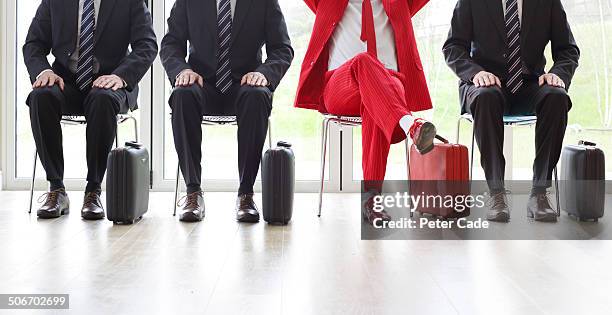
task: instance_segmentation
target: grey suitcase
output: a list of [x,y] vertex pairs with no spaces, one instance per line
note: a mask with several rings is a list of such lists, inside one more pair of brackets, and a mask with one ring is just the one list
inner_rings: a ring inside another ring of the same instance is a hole
[[112,221],[117,224],[132,224],[141,218],[148,211],[150,177],[149,154],[146,148],[141,144],[134,142],[126,142],[124,147],[120,147],[112,150],[108,157],[107,175],[106,182],[107,195],[106,199],[107,215],[108,220]]
[[292,219],[294,193],[295,171],[295,161],[294,154],[289,143],[280,141],[277,145],[277,147],[269,150],[265,153],[262,159],[262,192],[263,214],[264,220],[270,224],[279,224],[286,225]]
[[565,211],[571,216],[583,221],[589,220],[596,221],[604,215],[605,192],[605,157],[603,151],[597,147],[595,143],[584,141],[580,141],[579,145],[570,145],[563,148],[561,160],[561,190],[560,194],[561,204],[561,209]]

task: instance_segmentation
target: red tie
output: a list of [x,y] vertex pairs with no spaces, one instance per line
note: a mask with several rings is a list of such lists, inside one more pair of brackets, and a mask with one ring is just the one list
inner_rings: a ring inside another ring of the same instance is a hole
[[374,23],[373,11],[372,6],[370,0],[363,0],[362,9],[362,25],[361,40],[367,43],[367,49],[368,53],[377,58],[377,52],[376,37]]

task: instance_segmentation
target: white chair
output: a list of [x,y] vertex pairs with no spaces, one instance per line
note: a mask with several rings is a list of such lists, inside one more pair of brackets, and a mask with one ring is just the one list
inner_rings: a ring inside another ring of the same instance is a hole
[[[459,143],[460,138],[460,129],[462,121],[466,121],[472,124],[472,131],[470,166],[470,180],[472,180],[474,166],[475,133],[475,129],[473,125],[473,119],[472,115],[468,114],[464,114],[459,117],[457,122],[456,143]],[[537,124],[537,116],[513,116],[509,115],[503,117],[503,122],[505,126],[531,126]],[[554,180],[556,200],[557,206],[557,214],[559,217],[561,213],[560,208],[560,202],[559,189],[557,168],[556,165],[553,172],[554,176]]]
[[[136,142],[138,142],[138,123],[136,119],[130,114],[118,114],[117,117],[117,122],[119,126],[129,120],[133,121],[134,129],[134,137]],[[32,209],[33,202],[34,186],[36,174],[37,162],[38,156],[38,152],[36,148],[34,158],[33,167],[33,171],[31,180],[30,195],[29,205],[29,209],[28,213],[31,213]],[[63,125],[86,125],[87,123],[83,116],[63,116],[60,122]],[[118,131],[115,138],[115,146],[118,147]]]
[[[203,116],[202,121],[202,126],[214,126],[233,125],[237,125],[237,116]],[[175,195],[173,208],[174,208],[173,216],[176,216],[179,191],[180,169],[180,165],[177,165],[176,177],[175,188]],[[268,124],[268,140],[269,148],[272,149],[272,144],[271,121],[269,117]]]
[[[328,138],[329,130],[329,126],[331,123],[335,124],[339,126],[358,127],[362,125],[362,118],[358,116],[343,116],[328,114],[324,114],[323,116],[321,136],[322,137],[321,152],[320,189],[319,196],[319,200],[318,217],[321,217],[322,209],[322,202],[324,187],[324,181],[326,161],[327,142]],[[405,142],[406,152],[406,165],[408,168],[409,158],[409,144],[407,138]]]

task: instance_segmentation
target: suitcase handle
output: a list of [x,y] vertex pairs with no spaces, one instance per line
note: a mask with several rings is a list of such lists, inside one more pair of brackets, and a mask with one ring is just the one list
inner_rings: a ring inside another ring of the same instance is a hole
[[137,148],[138,149],[142,147],[142,144],[132,141],[128,141],[130,142],[126,142],[125,145],[127,147]]
[[590,146],[596,146],[597,144],[593,142],[582,140],[580,140],[579,143],[579,145]]
[[279,141],[278,143],[277,141],[277,146],[286,148],[290,148],[293,146],[289,143],[284,141]]
[[449,141],[445,138],[439,135],[437,135],[434,137],[440,141],[445,144],[449,144]]

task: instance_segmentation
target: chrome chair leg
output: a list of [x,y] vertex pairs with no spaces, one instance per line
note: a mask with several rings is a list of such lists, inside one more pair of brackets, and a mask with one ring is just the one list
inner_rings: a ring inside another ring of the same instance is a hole
[[33,170],[31,182],[30,193],[29,209],[28,213],[31,214],[32,210],[33,203],[33,199],[35,180],[37,163],[37,159],[38,155],[37,152],[37,148],[35,151],[33,166]]
[[180,171],[180,165],[177,165],[176,179],[175,186],[175,192],[173,208],[174,208],[173,216],[176,216],[179,190]]
[[268,139],[269,149],[272,149],[273,145],[272,136],[272,129],[271,120],[269,117],[268,124]]
[[559,190],[559,186],[558,171],[556,165],[553,171],[554,175],[555,188],[556,194],[557,212],[557,216],[560,217],[561,215],[560,197]]
[[471,148],[470,155],[471,153],[470,162],[470,175],[469,180],[471,181],[473,180],[474,160],[475,139],[475,127],[473,123],[472,124],[472,137]]
[[327,149],[328,131],[330,119],[324,118],[322,124],[322,134],[321,157],[321,174],[320,183],[319,200],[318,217],[321,217],[322,207],[322,202],[324,186],[324,177],[326,164],[326,151]]
[[461,122],[463,118],[460,116],[457,122],[456,137],[456,142],[454,142],[458,144],[460,140],[460,132]]

